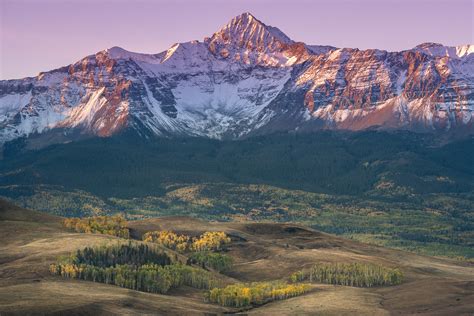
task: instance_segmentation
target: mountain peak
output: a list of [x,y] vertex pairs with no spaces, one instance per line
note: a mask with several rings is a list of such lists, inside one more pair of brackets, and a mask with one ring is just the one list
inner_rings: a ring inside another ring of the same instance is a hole
[[105,50],[106,53],[112,58],[128,58],[128,56],[132,53],[118,46],[114,46]]
[[153,63],[155,59],[155,56],[151,54],[133,52],[117,46],[116,46],[109,48],[98,53],[104,53],[109,57],[107,58],[118,60],[126,60],[130,59],[142,61],[145,61]]
[[234,47],[247,49],[253,51],[266,52],[279,50],[284,46],[294,42],[280,30],[278,28],[267,25],[259,20],[249,12],[245,12],[233,18],[233,19],[212,36],[209,40],[211,47],[224,47],[227,49]]
[[228,29],[236,31],[249,31],[253,28],[259,31],[265,31],[269,33],[277,40],[283,43],[288,44],[294,42],[280,30],[277,28],[266,24],[261,21],[249,12],[245,12],[233,18],[221,31],[227,28]]
[[250,26],[254,25],[259,26],[266,26],[264,23],[259,20],[249,12],[245,12],[231,19],[220,31],[222,31],[226,29],[238,28],[240,26]]
[[242,20],[244,19],[251,20],[255,20],[261,23],[258,19],[249,12],[245,12],[233,18],[236,19]]

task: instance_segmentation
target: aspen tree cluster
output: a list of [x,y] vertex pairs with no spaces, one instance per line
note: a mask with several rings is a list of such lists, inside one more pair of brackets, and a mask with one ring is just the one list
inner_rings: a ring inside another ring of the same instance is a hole
[[309,268],[293,273],[290,278],[294,282],[304,281],[359,287],[369,287],[401,284],[403,280],[403,273],[397,268],[390,268],[375,264],[359,263],[318,263]]
[[143,241],[156,243],[168,248],[181,252],[190,251],[219,251],[224,250],[225,246],[231,242],[231,239],[223,232],[206,232],[198,237],[191,238],[190,236],[180,235],[171,231],[152,231],[144,234],[142,237]]
[[148,245],[130,243],[104,246],[92,248],[87,247],[56,263],[50,265],[50,271],[65,278],[72,278],[104,283],[141,291],[166,294],[169,289],[185,285],[201,289],[210,289],[219,285],[218,280],[209,272],[202,269],[175,263],[163,252]]
[[124,218],[120,216],[93,216],[95,217],[79,218],[67,218],[63,220],[63,226],[67,228],[72,229],[77,232],[84,233],[94,233],[105,234],[119,237],[124,238],[129,238],[129,230],[126,226],[126,222]]
[[190,255],[188,259],[188,264],[196,264],[201,266],[207,269],[212,269],[219,272],[223,272],[228,271],[231,269],[233,261],[231,257],[225,254],[220,253],[206,252],[197,252]]
[[207,293],[206,298],[209,302],[216,303],[223,306],[236,307],[243,307],[253,305],[260,305],[272,301],[285,299],[301,295],[309,290],[310,286],[306,284],[289,284],[282,282],[257,282],[248,284],[242,283],[233,284],[223,288],[214,288]]

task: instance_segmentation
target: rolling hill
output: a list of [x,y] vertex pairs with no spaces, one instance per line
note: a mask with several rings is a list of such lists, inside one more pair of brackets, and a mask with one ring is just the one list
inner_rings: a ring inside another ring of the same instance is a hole
[[[473,309],[473,265],[469,263],[417,255],[402,251],[388,249],[352,241],[316,231],[300,225],[267,223],[212,223],[186,217],[167,217],[136,221],[131,221],[127,224],[134,236],[150,230],[172,230],[193,235],[208,231],[224,231],[233,238],[227,252],[234,260],[234,268],[226,274],[231,282],[244,281],[264,281],[288,278],[289,274],[315,262],[367,262],[399,267],[405,275],[404,282],[399,286],[366,288],[315,284],[307,294],[286,300],[273,302],[246,310],[247,314],[296,314],[301,315],[319,313],[330,315],[369,314],[377,315],[402,314],[438,315],[469,314]],[[204,302],[202,291],[184,287],[166,295],[145,293],[87,281],[62,279],[49,273],[48,267],[58,256],[67,254],[83,247],[117,241],[115,237],[104,235],[75,233],[63,228],[60,223],[61,218],[23,209],[2,201],[0,207],[0,233],[2,239],[0,269],[0,312],[4,315],[32,313],[37,314],[139,314],[145,313],[182,315],[187,314],[219,314],[239,311]]]

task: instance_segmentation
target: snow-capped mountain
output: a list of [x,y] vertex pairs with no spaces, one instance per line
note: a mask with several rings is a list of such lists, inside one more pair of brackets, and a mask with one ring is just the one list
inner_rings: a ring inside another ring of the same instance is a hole
[[360,130],[372,127],[421,131],[450,131],[473,132],[474,84],[474,45],[447,47],[439,44],[427,43],[403,52],[389,52],[375,49],[363,50],[312,45],[293,41],[276,27],[266,25],[247,12],[234,18],[220,30],[202,41],[193,41],[174,45],[166,51],[156,54],[132,53],[116,46],[87,57],[71,65],[41,74],[33,78],[0,81],[0,144],[22,136],[39,135],[61,135],[61,139],[69,139],[76,135],[109,136],[126,129],[134,129],[144,135],[190,135],[217,138],[237,138],[276,131],[330,129]]

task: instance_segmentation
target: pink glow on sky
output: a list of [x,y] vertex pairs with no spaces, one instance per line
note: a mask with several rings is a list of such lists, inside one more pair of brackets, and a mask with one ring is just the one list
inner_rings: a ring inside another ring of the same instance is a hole
[[200,40],[218,30],[233,17],[244,12],[250,12],[266,24],[276,26],[294,40],[311,44],[332,45],[338,47],[377,48],[391,51],[408,49],[424,42],[436,42],[448,45],[474,44],[473,0],[329,0],[321,1],[299,0],[243,0],[239,1],[213,0],[166,1],[138,0],[134,1],[112,0],[0,0],[0,79],[10,79],[36,75],[41,71],[46,71],[75,62],[85,56],[113,46],[120,46],[131,51],[155,53],[168,49],[173,43],[196,39]]

